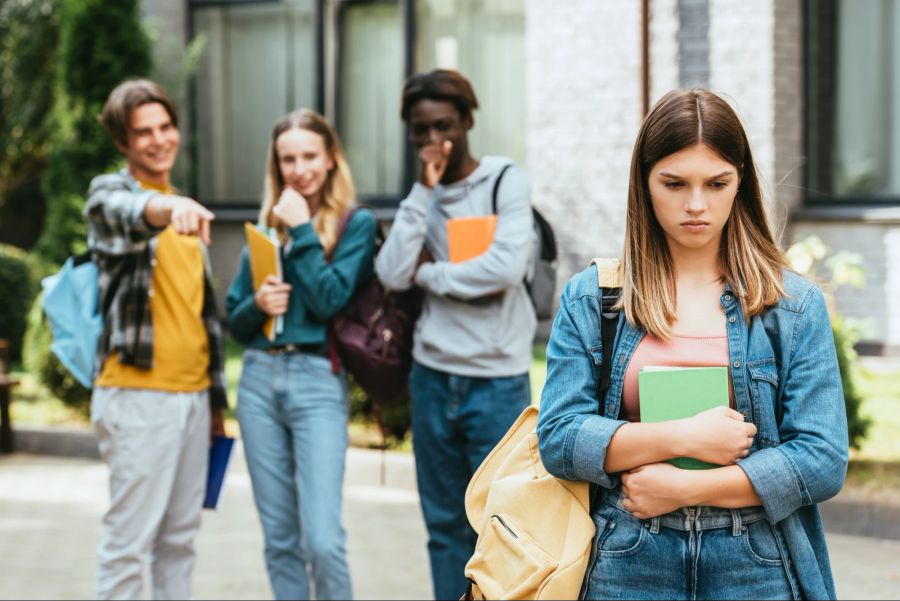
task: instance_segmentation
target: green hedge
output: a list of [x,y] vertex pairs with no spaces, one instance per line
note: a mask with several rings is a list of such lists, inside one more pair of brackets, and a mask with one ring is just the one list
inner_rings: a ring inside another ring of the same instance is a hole
[[[388,447],[395,447],[401,444],[406,438],[411,425],[411,400],[405,400],[389,407],[381,407],[382,421],[385,429],[386,443]],[[365,393],[354,380],[351,374],[348,374],[350,416],[351,420],[360,421],[373,425],[377,425],[377,420],[373,411],[373,405]]]
[[858,390],[856,383],[859,366],[858,354],[854,349],[854,345],[859,338],[859,333],[851,327],[839,316],[834,316],[832,322],[836,351],[842,383],[848,424],[849,442],[850,447],[856,449],[863,443],[871,423],[870,419],[860,414],[860,408],[864,400]]
[[113,170],[122,158],[96,119],[110,91],[126,78],[147,75],[151,69],[150,41],[140,21],[140,2],[136,0],[67,0],[60,5],[58,59],[56,75],[54,105],[48,116],[52,134],[42,181],[43,190],[47,200],[47,212],[43,233],[36,246],[37,252],[50,261],[61,264],[69,255],[79,253],[85,249],[86,227],[81,214],[89,182],[94,176]]
[[6,339],[10,342],[11,358],[15,360],[21,357],[23,337],[26,329],[26,319],[28,311],[37,289],[36,275],[30,266],[27,255],[24,251],[12,246],[0,244],[0,287],[4,299],[0,306],[0,338]]
[[90,410],[90,390],[83,387],[66,369],[51,350],[52,331],[41,306],[42,298],[40,294],[35,300],[28,314],[28,326],[25,338],[24,365],[27,371],[36,375],[55,397],[87,416]]

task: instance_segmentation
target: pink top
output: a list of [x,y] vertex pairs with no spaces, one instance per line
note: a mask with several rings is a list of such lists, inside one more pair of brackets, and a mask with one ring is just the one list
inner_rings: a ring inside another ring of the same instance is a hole
[[[717,366],[729,366],[729,358],[727,336],[699,336],[673,335],[671,342],[666,342],[648,333],[640,342],[632,357],[625,374],[620,415],[619,419],[635,422],[640,422],[640,409],[638,377],[641,368],[648,365],[694,367]],[[729,394],[731,407],[735,407],[731,375],[729,370]]]

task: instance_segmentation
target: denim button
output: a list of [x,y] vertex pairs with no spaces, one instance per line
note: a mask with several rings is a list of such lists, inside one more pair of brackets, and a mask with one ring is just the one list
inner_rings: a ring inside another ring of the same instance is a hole
[[741,366],[741,362],[739,361],[735,361],[733,364],[734,368],[740,368]]
[[725,295],[724,300],[726,301],[730,301],[732,299],[731,295]]
[[735,323],[736,322],[736,318],[735,316],[731,316],[729,319],[730,324],[731,323]]

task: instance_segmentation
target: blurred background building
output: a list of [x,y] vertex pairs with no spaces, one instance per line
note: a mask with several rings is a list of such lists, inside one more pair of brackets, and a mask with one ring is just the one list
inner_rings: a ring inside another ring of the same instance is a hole
[[476,155],[505,154],[527,167],[535,203],[554,225],[561,248],[560,285],[594,256],[618,256],[622,247],[630,154],[643,114],[662,94],[675,87],[705,86],[725,95],[743,119],[770,194],[770,212],[784,246],[813,232],[835,250],[860,253],[867,275],[865,287],[839,289],[836,306],[845,317],[867,319],[870,325],[859,348],[864,353],[900,355],[900,134],[900,3],[890,0],[197,0],[142,0],[144,22],[154,34],[154,58],[161,71],[180,62],[187,48],[200,52],[194,77],[163,79],[182,103],[184,146],[177,184],[217,211],[212,261],[222,291],[234,273],[242,243],[241,222],[256,219],[268,135],[275,119],[303,105],[323,111],[335,123],[343,139],[362,202],[372,204],[387,221],[414,179],[416,164],[399,117],[399,94],[406,74],[438,67],[457,68],[472,80],[481,105],[470,140]]

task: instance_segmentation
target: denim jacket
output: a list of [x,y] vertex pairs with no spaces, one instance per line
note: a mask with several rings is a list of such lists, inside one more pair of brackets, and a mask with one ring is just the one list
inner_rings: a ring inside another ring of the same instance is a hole
[[[806,599],[836,598],[821,518],[816,504],[834,496],[842,488],[848,462],[848,435],[844,399],[830,322],[821,290],[792,271],[783,272],[786,296],[770,309],[746,322],[739,302],[727,287],[719,300],[725,312],[731,374],[737,410],[759,428],[748,457],[738,463],[749,478],[771,523],[779,525]],[[538,430],[541,459],[549,472],[562,479],[591,481],[608,490],[619,484],[618,474],[607,474],[603,469],[607,447],[617,429],[626,422],[618,419],[625,373],[632,355],[646,332],[631,326],[620,313],[612,359],[611,382],[601,413],[596,396],[596,384],[603,357],[599,327],[600,289],[595,265],[574,276],[564,288],[547,349],[547,379],[542,393]]]

